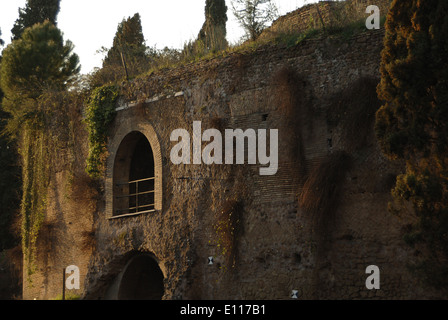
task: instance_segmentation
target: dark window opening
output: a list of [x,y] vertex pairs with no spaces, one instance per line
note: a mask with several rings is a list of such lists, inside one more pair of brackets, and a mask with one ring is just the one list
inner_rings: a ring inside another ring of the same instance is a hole
[[132,259],[132,260],[124,272],[120,285],[118,293],[118,300],[161,300],[164,294],[164,276],[157,263],[150,255],[140,255]]
[[117,154],[116,162],[114,168],[114,216],[118,216],[138,214],[151,212],[155,210],[155,177],[154,156],[149,142],[143,134],[137,132],[133,132],[126,137],[121,144]]

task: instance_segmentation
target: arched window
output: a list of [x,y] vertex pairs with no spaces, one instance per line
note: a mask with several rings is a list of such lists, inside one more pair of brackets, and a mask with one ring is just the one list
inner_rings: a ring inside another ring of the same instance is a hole
[[122,141],[117,151],[113,168],[113,217],[116,217],[154,212],[156,208],[155,201],[155,189],[156,183],[154,153],[148,140],[142,133],[134,131],[128,134]]

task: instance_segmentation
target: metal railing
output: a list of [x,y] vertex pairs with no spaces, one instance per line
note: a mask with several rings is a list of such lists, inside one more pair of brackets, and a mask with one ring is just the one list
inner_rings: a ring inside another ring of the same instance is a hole
[[[115,213],[118,216],[122,216],[140,214],[155,212],[155,203],[151,203],[149,204],[144,201],[140,201],[142,196],[155,193],[155,190],[149,190],[139,191],[142,189],[155,189],[153,188],[141,188],[140,185],[145,182],[151,181],[155,181],[155,177],[151,177],[153,178],[149,178],[120,183],[115,184],[118,186],[123,186],[128,185],[130,186],[135,185],[135,192],[129,193],[131,194],[121,195],[115,196],[116,199],[131,198],[135,197],[135,206],[131,206],[129,203],[129,207],[125,209],[117,209]],[[152,209],[146,209],[150,207]]]

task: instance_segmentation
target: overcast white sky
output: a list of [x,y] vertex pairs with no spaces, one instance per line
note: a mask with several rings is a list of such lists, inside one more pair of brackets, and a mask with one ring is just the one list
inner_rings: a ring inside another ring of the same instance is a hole
[[[95,52],[103,46],[110,48],[119,22],[128,17],[138,12],[141,16],[144,35],[149,46],[181,48],[184,43],[196,37],[204,21],[204,12],[205,0],[77,0],[61,0],[61,10],[58,16],[58,27],[64,32],[64,38],[72,41],[75,46],[75,51],[80,57],[82,68],[82,73],[89,73],[95,67],[100,67],[103,56]],[[25,6],[26,0],[0,0],[0,28],[2,32],[1,38],[5,41],[5,47],[10,41],[11,35],[10,31],[15,21],[18,17],[18,9]],[[235,20],[231,11],[230,0],[227,0],[229,21],[227,26],[228,32],[228,40],[232,43],[237,42],[244,32]],[[315,2],[317,0],[274,0],[283,15],[307,3]]]

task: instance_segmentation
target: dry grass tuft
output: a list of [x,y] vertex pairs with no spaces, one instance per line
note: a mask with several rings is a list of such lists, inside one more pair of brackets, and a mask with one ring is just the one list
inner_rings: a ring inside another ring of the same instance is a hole
[[336,211],[340,194],[340,190],[347,172],[351,166],[351,156],[346,153],[341,151],[330,155],[327,160],[315,168],[308,177],[303,187],[303,189],[299,197],[299,203],[300,207],[313,216],[319,222],[322,218],[326,218],[332,213]]

